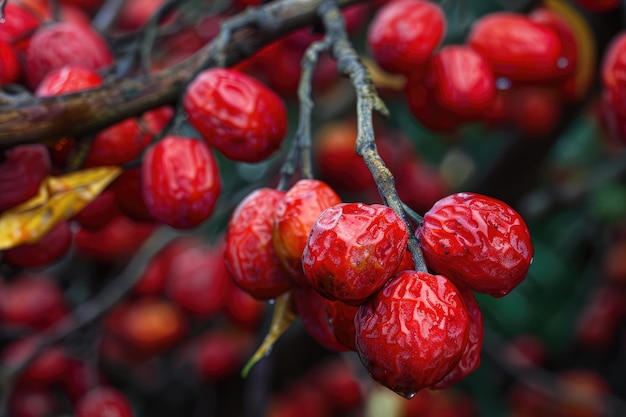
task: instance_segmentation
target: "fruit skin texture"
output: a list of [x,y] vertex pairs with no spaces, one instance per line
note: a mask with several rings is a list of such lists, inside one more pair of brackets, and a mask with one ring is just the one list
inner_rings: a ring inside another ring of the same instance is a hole
[[278,150],[286,133],[287,127],[287,118],[285,106],[281,98],[271,90],[255,79],[236,70],[220,68],[213,68],[200,73],[188,87],[183,99],[183,105],[190,123],[196,128],[206,141],[230,159],[252,163],[260,161],[268,157]]
[[343,203],[330,207],[322,212],[312,228],[302,255],[302,265],[310,286],[324,297],[333,300],[338,300],[353,305],[360,305],[390,278],[400,263],[407,247],[408,233],[405,223],[391,208],[378,204],[368,205],[361,203]]
[[32,88],[36,88],[39,83],[49,71],[70,64],[79,64],[95,70],[106,68],[113,64],[113,57],[109,48],[104,39],[93,29],[87,26],[72,22],[59,22],[40,27],[33,35],[26,53],[26,64],[24,68],[28,85]]
[[324,182],[312,179],[303,179],[294,184],[286,193],[276,210],[274,221],[273,242],[276,252],[282,264],[289,272],[296,284],[303,286],[309,285],[303,274],[301,259],[309,233],[318,216],[328,207],[341,203],[341,198]]
[[279,202],[284,198],[285,192],[267,188],[261,188],[248,195],[236,208],[227,227],[226,236],[225,261],[226,267],[232,279],[238,286],[257,299],[264,300],[274,298],[291,288],[292,282],[287,271],[283,267],[275,251],[272,240],[272,234],[274,222],[274,213]]
[[376,14],[369,28],[367,36],[367,44],[371,53],[381,68],[390,72],[407,74],[416,67],[425,63],[442,41],[446,28],[445,15],[439,6],[430,2],[419,0],[396,0],[385,5]]
[[489,294],[495,297],[501,297],[507,294],[525,278],[533,256],[533,247],[529,231],[522,217],[507,204],[494,198],[474,193],[464,192],[447,196],[438,201],[424,216],[424,220],[416,232],[427,267],[439,274],[444,275],[458,284],[477,292]]
[[469,318],[464,301],[455,285],[444,276],[418,271],[403,271],[396,276],[384,287],[364,304],[360,306],[355,318],[356,338],[357,351],[362,362],[375,380],[401,395],[410,398],[420,389],[432,386],[452,371],[460,359],[467,343],[469,332]]
[[564,56],[563,47],[558,35],[553,29],[533,21],[526,15],[507,12],[494,12],[476,20],[468,36],[467,40],[470,46],[485,57],[490,64],[496,76],[503,76],[515,81],[543,81],[551,79],[557,79],[566,75],[558,60]]
[[184,229],[194,227],[206,220],[212,213],[221,190],[221,181],[217,164],[209,147],[202,141],[180,136],[169,135],[147,150],[143,158],[142,171],[142,194],[148,210],[153,217],[175,228]]
[[133,413],[128,401],[121,392],[111,387],[102,387],[94,388],[78,401],[75,412],[77,417],[132,417]]

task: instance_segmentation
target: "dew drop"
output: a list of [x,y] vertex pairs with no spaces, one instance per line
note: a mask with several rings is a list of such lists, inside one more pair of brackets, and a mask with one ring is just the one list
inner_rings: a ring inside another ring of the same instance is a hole
[[510,79],[504,77],[500,77],[496,79],[496,88],[499,90],[504,90],[509,89],[512,85],[512,83]]
[[394,392],[395,392],[403,397],[408,400],[412,399],[415,395],[416,395],[417,391],[410,391],[394,390]]
[[560,57],[557,61],[557,66],[559,69],[563,69],[567,68],[569,64],[568,59],[564,57]]

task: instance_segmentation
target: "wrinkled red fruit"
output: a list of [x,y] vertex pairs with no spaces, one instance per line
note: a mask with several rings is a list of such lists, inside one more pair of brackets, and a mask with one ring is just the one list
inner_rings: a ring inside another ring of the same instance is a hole
[[346,348],[352,351],[356,351],[356,332],[354,322],[354,318],[358,310],[358,306],[349,305],[340,301],[333,301],[327,300],[326,307],[326,312],[330,326],[337,341]]
[[470,328],[469,317],[462,297],[452,282],[443,276],[413,271],[403,271],[395,277],[369,300],[360,307],[355,318],[357,352],[362,362],[375,380],[404,397],[411,398],[418,390],[434,385],[454,369],[461,357],[467,343]]
[[119,391],[111,387],[103,386],[92,389],[78,401],[75,411],[77,417],[133,417],[132,409],[126,397]]
[[184,96],[183,104],[190,123],[196,128],[206,141],[230,159],[237,161],[258,162],[268,157],[278,150],[286,133],[287,125],[286,109],[282,99],[271,90],[255,79],[236,70],[221,68],[213,68],[200,73],[188,87]]
[[137,118],[129,118],[104,129],[96,134],[88,154],[85,161],[85,166],[89,167],[113,165],[120,165],[134,160],[140,156],[142,152],[151,141],[152,136],[142,128]]
[[309,233],[315,221],[322,211],[331,206],[341,203],[340,197],[325,183],[314,179],[304,179],[299,181],[288,190],[276,209],[273,234],[273,243],[277,254],[282,264],[290,273],[293,280],[299,285],[308,286],[308,283],[303,274],[302,267],[302,256]]
[[298,316],[304,328],[311,337],[322,346],[330,350],[337,351],[346,351],[349,349],[338,341],[334,334],[330,324],[326,308],[329,301],[321,296],[314,290],[310,288],[296,288],[294,291],[294,300]]
[[106,68],[113,64],[113,57],[105,40],[91,27],[73,22],[57,22],[39,28],[32,37],[26,53],[26,64],[24,68],[29,86],[35,88],[49,71],[66,65],[75,64],[82,65],[95,70]]
[[473,293],[468,289],[460,286],[456,286],[465,303],[469,318],[469,331],[467,344],[458,363],[451,372],[433,386],[436,389],[444,389],[452,386],[466,377],[479,367],[484,334],[483,317],[478,303]]
[[495,297],[501,297],[507,294],[525,278],[533,256],[533,247],[529,231],[522,217],[506,203],[491,197],[473,193],[464,192],[450,195],[438,201],[424,216],[424,221],[416,232],[427,267],[439,274],[443,274],[456,283],[477,292],[489,294]]
[[496,76],[506,77],[514,81],[542,81],[558,79],[570,74],[573,69],[564,58],[563,46],[557,33],[551,28],[533,21],[526,15],[508,12],[494,12],[486,15],[475,21],[467,39],[470,46],[485,57],[490,64]]
[[330,207],[322,212],[311,229],[302,257],[302,265],[309,284],[324,297],[333,300],[337,300],[353,305],[360,305],[371,295],[384,285],[399,265],[407,246],[408,232],[404,221],[389,207],[377,204],[371,205],[360,203],[344,203]]
[[229,285],[227,272],[224,263],[223,253],[221,246],[215,247],[204,245],[199,245],[182,250],[172,258],[165,290],[168,296],[180,307],[193,315],[207,318],[216,314],[222,307],[228,295]]
[[50,264],[62,258],[70,249],[72,242],[73,234],[67,221],[62,221],[52,228],[48,233],[35,243],[18,246],[5,251],[2,255],[3,262],[14,267],[25,268],[29,268],[42,267]]
[[34,144],[30,145],[22,145],[16,146],[5,152],[5,159],[0,165],[0,211],[8,209],[28,200],[38,194],[39,189],[41,182],[50,174],[50,160],[45,146],[40,144]]
[[217,163],[211,151],[205,142],[191,138],[169,135],[147,150],[144,156],[142,168],[142,194],[147,208],[154,218],[175,228],[184,229],[195,227],[206,220],[212,213],[221,190],[221,181]]
[[74,64],[72,65],[66,65],[49,71],[39,84],[34,94],[38,97],[47,97],[56,96],[73,92],[81,91],[97,87],[103,83],[103,79],[95,69],[81,65]]
[[419,0],[396,0],[385,5],[378,11],[370,25],[367,36],[367,42],[370,52],[381,68],[393,73],[408,73],[426,62],[441,42],[445,34],[446,28],[445,16],[441,8],[435,3]]
[[272,240],[272,235],[274,223],[274,214],[279,203],[284,198],[285,192],[267,188],[262,188],[251,193],[240,203],[233,213],[227,228],[226,235],[225,263],[230,276],[237,285],[255,298],[264,300],[274,298],[291,288],[292,282],[287,271],[283,267],[275,251]]

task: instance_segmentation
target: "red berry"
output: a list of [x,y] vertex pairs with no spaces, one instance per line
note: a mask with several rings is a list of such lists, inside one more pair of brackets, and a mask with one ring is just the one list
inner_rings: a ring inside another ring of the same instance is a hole
[[23,268],[33,268],[46,266],[62,258],[69,250],[72,244],[73,234],[67,221],[62,221],[55,226],[44,236],[35,243],[21,245],[5,251],[2,256],[2,260],[11,266]]
[[59,405],[51,387],[33,387],[19,386],[9,395],[9,409],[11,417],[47,417],[58,409]]
[[178,253],[172,258],[165,290],[168,296],[180,307],[193,315],[207,318],[213,316],[221,309],[227,298],[229,287],[228,277],[224,261],[222,246],[212,247],[204,244],[186,248]]
[[212,213],[221,190],[221,181],[217,163],[211,151],[205,142],[191,138],[169,135],[147,150],[143,158],[142,173],[142,194],[147,207],[153,217],[175,228],[185,229],[194,227],[205,221]]
[[85,162],[85,166],[89,167],[113,165],[121,165],[139,158],[142,152],[149,144],[152,136],[144,131],[136,118],[129,118],[108,127],[101,131],[95,136]]
[[601,77],[605,99],[622,117],[626,117],[626,33],[621,33],[614,38],[608,46],[601,64]]
[[103,386],[92,389],[77,402],[75,412],[77,417],[133,417],[132,409],[126,397],[119,391],[111,387]]
[[96,232],[102,228],[120,214],[120,213],[117,207],[117,200],[115,192],[109,189],[106,189],[101,193],[78,213],[73,217],[81,226],[84,229]]
[[21,73],[21,68],[17,52],[11,44],[1,38],[0,39],[0,88],[10,84],[15,83],[19,80]]
[[138,222],[146,222],[150,223],[156,220],[150,213],[145,203],[142,193],[142,167],[136,167],[125,171],[111,184],[110,189],[114,191],[116,195],[116,202],[118,210],[132,220]]
[[267,308],[267,303],[254,298],[232,283],[227,300],[224,306],[224,312],[229,321],[236,326],[244,330],[256,330],[260,324]]
[[95,69],[81,65],[75,64],[71,65],[66,65],[49,71],[39,84],[34,94],[39,97],[50,97],[90,89],[99,86],[103,83],[103,79]]
[[371,205],[360,203],[344,203],[330,207],[322,212],[311,229],[302,257],[302,265],[309,284],[324,297],[333,300],[337,300],[353,305],[360,305],[371,295],[384,285],[399,265],[407,246],[408,232],[404,221],[389,207],[377,204]]
[[463,379],[479,367],[484,334],[483,317],[478,303],[473,293],[468,289],[460,286],[456,286],[465,303],[469,318],[469,331],[467,344],[458,363],[451,372],[433,386],[436,389],[444,389],[450,387]]
[[364,304],[360,306],[355,319],[357,351],[362,362],[375,380],[403,396],[410,398],[420,389],[432,386],[453,370],[461,357],[466,346],[470,327],[468,314],[463,299],[454,284],[443,276],[413,271],[403,271],[391,280],[387,285]]
[[238,286],[257,299],[271,299],[276,297],[291,288],[292,284],[289,274],[283,267],[276,253],[272,240],[272,235],[274,223],[274,214],[279,203],[284,198],[285,192],[267,188],[262,188],[251,193],[240,203],[233,213],[227,228],[226,237],[225,263],[231,277]]
[[217,382],[235,374],[239,371],[246,353],[248,344],[242,336],[236,333],[220,330],[212,330],[202,335],[194,341],[192,360],[193,368],[201,381],[213,382]]
[[426,62],[440,44],[446,32],[446,25],[445,16],[442,10],[436,3],[420,0],[396,0],[385,5],[378,11],[370,25],[367,36],[367,43],[370,51],[380,67],[390,72],[401,73],[409,73]]
[[428,268],[449,278],[459,285],[463,285],[474,291],[489,294],[495,297],[501,297],[507,294],[525,278],[533,256],[533,247],[529,231],[522,217],[506,203],[491,197],[473,193],[464,192],[451,195],[439,200],[424,216],[424,220],[416,233]]
[[326,311],[329,323],[334,335],[338,342],[351,351],[356,351],[356,332],[354,322],[354,318],[358,310],[358,306],[349,305],[340,301],[332,301],[328,300],[326,304]]
[[494,104],[496,93],[495,78],[487,61],[484,57],[467,46],[459,45],[447,45],[434,55],[428,66],[427,75],[427,82],[432,84],[433,95],[441,107],[464,118],[476,118],[488,110]]
[[91,27],[72,22],[58,22],[39,28],[32,36],[26,55],[26,61],[25,70],[28,83],[31,88],[35,88],[44,77],[52,70],[70,64],[79,64],[95,70],[106,68],[113,64],[113,57],[105,40]]
[[[52,346],[47,348],[31,362],[19,376],[19,384],[46,386],[61,380],[68,368],[68,356],[65,350],[59,346]],[[38,347],[37,340],[32,338],[27,337],[16,341],[10,344],[3,350],[1,355],[2,363],[11,366],[18,366],[23,361],[30,357]]]
[[310,336],[322,346],[330,350],[337,351],[346,351],[349,349],[338,341],[330,324],[326,308],[330,301],[322,297],[314,290],[310,288],[296,288],[293,293],[297,313],[304,328]]
[[301,179],[288,190],[276,209],[273,236],[273,243],[277,254],[283,265],[290,273],[292,278],[299,285],[308,286],[308,282],[303,275],[302,266],[302,256],[309,233],[315,221],[322,211],[331,206],[341,203],[340,197],[325,183],[314,179]]
[[475,21],[467,39],[470,46],[485,57],[490,64],[496,76],[506,77],[514,81],[543,81],[561,78],[571,70],[564,56],[563,46],[557,33],[551,28],[533,21],[526,15],[509,12],[495,12],[486,15]]
[[0,38],[16,47],[19,52],[23,52],[28,46],[32,33],[40,26],[40,22],[38,18],[26,8],[13,2],[8,2],[5,7],[4,13],[5,17],[4,21],[0,25]]
[[255,79],[235,70],[222,68],[213,68],[200,73],[188,87],[184,96],[183,104],[190,123],[196,128],[206,141],[230,159],[237,161],[258,162],[268,157],[278,150],[286,133],[287,119],[285,106],[281,98],[268,88]]
[[411,208],[419,213],[427,211],[435,202],[449,193],[449,187],[443,177],[437,169],[426,161],[416,156],[406,159],[401,165],[396,168],[390,168],[396,180],[396,188],[399,196],[402,201]]
[[5,152],[5,159],[0,165],[0,211],[6,210],[26,201],[38,194],[41,183],[50,173],[50,161],[48,153],[45,146],[40,144],[34,144],[30,145],[22,145],[16,146]]

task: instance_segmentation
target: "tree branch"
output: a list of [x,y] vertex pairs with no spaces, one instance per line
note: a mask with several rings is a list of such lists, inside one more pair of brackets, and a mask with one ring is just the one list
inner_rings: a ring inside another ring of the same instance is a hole
[[[224,37],[219,37],[187,59],[172,67],[156,73],[111,81],[97,89],[55,97],[21,100],[15,104],[0,106],[0,148],[20,144],[49,141],[65,137],[78,137],[104,128],[112,124],[162,105],[174,103],[190,80],[200,71],[216,65],[221,58],[226,66],[231,66],[249,56],[264,46],[298,28],[313,24],[316,20],[316,11],[323,0],[279,0],[267,5],[251,8],[232,18],[236,20],[246,16],[241,27],[231,26],[227,42],[223,44]],[[363,0],[338,0],[337,5],[345,7]]]

